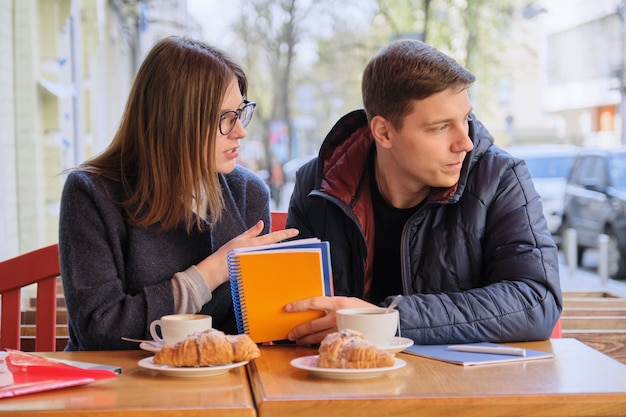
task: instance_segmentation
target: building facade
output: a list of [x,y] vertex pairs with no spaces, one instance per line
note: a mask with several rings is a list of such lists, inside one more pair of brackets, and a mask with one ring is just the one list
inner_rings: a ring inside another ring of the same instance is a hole
[[57,241],[59,205],[65,170],[75,166],[107,145],[115,132],[135,73],[145,53],[160,38],[175,34],[201,36],[201,28],[187,12],[186,0],[0,0],[0,261]]
[[576,145],[613,147],[626,142],[622,137],[624,115],[623,98],[625,90],[624,58],[625,36],[624,26],[625,2],[621,0],[545,0],[544,4],[547,11],[545,78],[545,87],[542,100],[545,113],[560,118],[568,142]]

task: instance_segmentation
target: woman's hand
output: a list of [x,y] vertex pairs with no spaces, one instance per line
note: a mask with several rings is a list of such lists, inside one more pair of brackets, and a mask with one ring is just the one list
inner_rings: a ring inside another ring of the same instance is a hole
[[232,249],[243,247],[257,246],[280,242],[280,241],[297,236],[299,232],[297,229],[287,229],[269,233],[265,235],[259,236],[263,229],[264,224],[261,219],[257,224],[228,242],[212,254],[196,265],[207,283],[210,289],[213,290],[229,279],[228,272],[227,253]]
[[352,297],[347,297],[335,296],[333,297],[312,297],[307,299],[291,302],[285,306],[285,310],[289,312],[295,312],[311,310],[320,310],[325,312],[325,315],[317,319],[312,320],[296,327],[289,332],[288,339],[299,344],[318,344],[323,340],[326,335],[337,331],[336,318],[336,311],[340,309],[349,308],[372,308],[377,306],[358,298]]

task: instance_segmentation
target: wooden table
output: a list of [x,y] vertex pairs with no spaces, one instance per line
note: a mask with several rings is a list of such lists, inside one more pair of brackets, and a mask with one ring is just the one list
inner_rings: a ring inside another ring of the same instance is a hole
[[550,341],[511,344],[536,350],[553,351],[554,359],[464,368],[460,366],[406,354],[397,354],[408,363],[406,367],[374,379],[352,380],[335,380],[315,377],[290,365],[292,359],[317,353],[316,349],[290,346],[263,346],[261,357],[244,368],[235,368],[226,374],[212,377],[182,378],[165,376],[138,366],[136,362],[152,353],[140,351],[40,353],[47,357],[122,366],[122,376],[86,385],[4,399],[0,399],[0,415],[23,416],[171,416],[288,416],[429,416],[626,416],[626,366],[574,339],[554,339]]
[[13,398],[0,399],[0,416],[7,415],[18,417],[43,415],[47,416],[87,416],[91,417],[104,416],[142,416],[151,417],[180,415],[185,416],[256,416],[255,407],[244,367],[236,368],[223,375],[208,377],[197,377],[185,378],[165,376],[138,366],[137,362],[141,359],[152,355],[152,353],[140,351],[106,351],[41,353],[46,357],[121,366],[122,374],[117,378],[97,382],[87,385],[20,396]]
[[473,367],[465,367],[402,353],[397,356],[406,361],[408,366],[375,379],[353,380],[338,380],[319,378],[291,366],[290,361],[295,358],[316,354],[316,349],[284,346],[263,346],[261,357],[247,366],[259,417],[290,416],[312,417],[353,416],[465,416],[626,416],[626,366],[574,339],[553,339],[549,341],[511,344],[529,349],[552,351],[555,357],[551,359]]

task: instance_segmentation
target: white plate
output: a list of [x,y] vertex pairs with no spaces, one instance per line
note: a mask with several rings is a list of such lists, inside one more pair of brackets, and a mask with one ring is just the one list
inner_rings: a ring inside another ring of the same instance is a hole
[[152,341],[150,342],[141,342],[139,346],[141,348],[140,349],[151,352],[156,353],[160,351],[162,347],[161,343],[156,341]]
[[201,377],[222,375],[228,372],[232,369],[242,366],[248,363],[249,361],[240,362],[224,365],[204,367],[175,367],[164,365],[158,365],[153,362],[153,357],[149,357],[143,359],[138,362],[139,366],[146,369],[157,371],[165,375],[179,377]]
[[379,377],[387,372],[399,369],[405,366],[406,362],[398,358],[394,358],[395,361],[393,366],[381,368],[353,369],[333,368],[323,368],[317,366],[317,361],[318,355],[313,355],[297,358],[292,360],[291,365],[296,368],[311,372],[313,375],[326,378],[341,379],[362,379]]
[[402,351],[413,345],[414,343],[412,339],[400,337],[394,337],[392,342],[389,346],[383,347],[378,348],[384,350],[392,354],[394,354]]

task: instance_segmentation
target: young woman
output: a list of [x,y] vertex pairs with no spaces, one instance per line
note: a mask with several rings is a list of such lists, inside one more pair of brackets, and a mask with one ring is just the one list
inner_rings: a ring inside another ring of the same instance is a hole
[[148,54],[136,75],[120,125],[109,147],[102,153],[69,172],[62,195],[59,240],[61,271],[69,316],[69,342],[66,350],[136,349],[136,344],[122,341],[120,337],[149,338],[149,323],[164,315],[178,313],[201,313],[213,315],[213,327],[228,333],[237,333],[230,293],[226,254],[231,248],[272,243],[297,235],[296,229],[269,233],[269,191],[263,181],[252,172],[236,164],[240,142],[246,135],[245,128],[253,114],[255,103],[246,100],[247,80],[242,68],[222,51],[189,38],[171,37],[158,42]]

